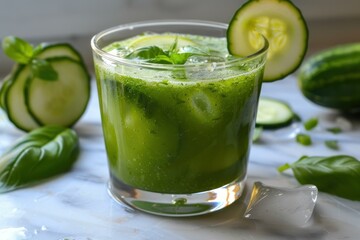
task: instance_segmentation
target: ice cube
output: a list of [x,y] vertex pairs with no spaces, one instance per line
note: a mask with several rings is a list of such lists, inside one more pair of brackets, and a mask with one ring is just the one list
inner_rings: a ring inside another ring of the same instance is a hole
[[224,58],[216,56],[205,56],[195,55],[190,57],[189,57],[184,65],[185,65],[185,69],[186,79],[196,81],[203,80],[220,79],[223,77],[224,73],[223,69],[224,69],[225,62]]
[[253,188],[249,203],[243,217],[250,219],[257,220],[270,225],[279,225],[293,227],[302,227],[307,224],[311,217],[316,203],[318,190],[316,186],[312,185],[305,185],[301,187],[291,189],[289,188],[282,188],[267,186],[259,182],[255,182]]
[[197,55],[193,55],[188,58],[185,64],[189,64],[206,63],[212,63],[216,62],[217,63],[223,62],[226,60],[222,57],[218,56]]
[[27,229],[23,227],[19,227],[17,228],[10,228],[0,229],[0,235],[2,240],[18,240],[27,239],[26,233],[27,231]]

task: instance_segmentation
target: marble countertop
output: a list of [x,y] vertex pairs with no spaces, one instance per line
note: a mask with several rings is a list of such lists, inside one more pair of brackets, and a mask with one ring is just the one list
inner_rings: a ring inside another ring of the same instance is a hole
[[[280,175],[275,168],[282,164],[295,161],[304,155],[313,156],[326,156],[342,154],[352,155],[360,160],[360,119],[346,117],[352,124],[350,130],[336,135],[331,134],[319,129],[311,132],[314,143],[308,147],[297,144],[290,134],[299,129],[290,127],[280,131],[265,132],[261,141],[253,145],[250,157],[247,186],[243,197],[233,205],[221,211],[204,216],[183,218],[173,218],[153,216],[127,208],[117,203],[109,197],[106,187],[108,176],[106,157],[102,135],[96,90],[94,84],[90,104],[85,114],[75,127],[80,136],[81,153],[76,163],[70,172],[33,187],[0,194],[0,240],[17,239],[56,240],[63,239],[76,240],[151,239],[164,239],[179,240],[192,239],[253,240],[312,239],[316,240],[359,239],[360,233],[360,202],[351,201],[320,192],[313,216],[311,228],[298,229],[298,231],[270,230],[265,225],[242,218],[253,182],[261,181],[265,184],[283,187],[295,187],[300,186],[290,174]],[[291,76],[282,81],[264,84],[261,95],[273,97],[287,101],[302,118],[319,117],[320,126],[334,126],[338,120],[344,118],[336,112],[312,104],[303,97],[297,87],[295,79]],[[17,130],[3,118],[0,122],[0,153],[23,133]],[[324,140],[339,139],[340,150],[331,150],[324,145]]]

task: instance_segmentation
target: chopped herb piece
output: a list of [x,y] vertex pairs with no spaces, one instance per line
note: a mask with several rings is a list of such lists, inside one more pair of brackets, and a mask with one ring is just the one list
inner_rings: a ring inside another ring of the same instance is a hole
[[306,134],[304,134],[300,133],[296,135],[296,141],[301,144],[305,146],[309,146],[312,145],[312,141],[310,136]]
[[339,148],[338,141],[334,140],[327,140],[326,142],[325,140],[325,145],[329,148],[335,150],[339,150]]
[[311,118],[304,123],[304,128],[308,131],[312,130],[314,128],[318,125],[318,119],[316,118]]
[[326,130],[335,134],[341,133],[342,131],[342,129],[338,127],[335,127],[331,128],[327,128]]

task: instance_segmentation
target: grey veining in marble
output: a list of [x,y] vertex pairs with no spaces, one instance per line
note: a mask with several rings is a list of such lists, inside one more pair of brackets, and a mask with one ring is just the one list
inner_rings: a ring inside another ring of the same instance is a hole
[[[247,188],[243,197],[233,205],[221,211],[203,216],[177,219],[153,216],[127,208],[113,201],[109,196],[106,189],[108,175],[105,150],[102,135],[96,92],[94,87],[92,97],[89,107],[75,129],[80,134],[81,153],[72,171],[52,179],[42,184],[0,195],[0,240],[26,239],[47,240],[69,239],[74,240],[161,239],[183,240],[187,239],[258,240],[308,239],[313,240],[360,239],[360,202],[347,200],[320,192],[312,220],[312,227],[289,231],[285,229],[271,230],[262,224],[243,218],[250,189],[254,182],[260,181],[268,185],[293,188],[300,186],[289,172],[280,175],[275,168],[282,164],[295,161],[302,156],[346,154],[360,159],[360,127],[359,118],[347,119],[352,123],[351,130],[337,135],[330,135],[320,128],[311,133],[314,139],[314,145],[307,147],[295,143],[293,131],[301,131],[301,126],[290,127],[281,133],[265,132],[261,141],[252,146],[248,174]],[[319,117],[322,126],[335,124],[335,119],[341,115],[334,111],[316,106],[305,99],[298,90],[295,79],[290,77],[282,81],[263,85],[262,96],[274,97],[287,101],[303,119]],[[0,120],[0,154],[15,139],[23,134],[4,120]],[[323,142],[330,137],[338,138],[340,150],[336,151],[327,148]],[[274,138],[274,134],[282,134],[281,137]]]

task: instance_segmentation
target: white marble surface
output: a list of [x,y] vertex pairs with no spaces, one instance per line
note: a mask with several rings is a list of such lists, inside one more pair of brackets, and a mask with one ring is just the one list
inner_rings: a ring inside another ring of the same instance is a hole
[[[254,181],[261,181],[265,184],[283,187],[295,187],[300,186],[290,174],[280,175],[275,168],[286,162],[293,162],[303,155],[323,155],[348,154],[360,159],[360,119],[350,119],[353,125],[350,131],[335,135],[326,133],[320,128],[312,132],[314,143],[311,147],[302,146],[282,133],[267,132],[261,142],[254,145],[251,152],[247,188],[244,197],[227,209],[205,216],[186,218],[171,218],[154,216],[126,208],[116,203],[108,196],[106,188],[108,175],[95,88],[93,88],[92,98],[87,112],[75,128],[81,137],[81,153],[72,171],[40,185],[3,194],[0,194],[0,240],[17,239],[55,240],[67,238],[81,240],[154,239],[184,240],[189,239],[255,240],[310,239],[317,240],[360,239],[360,202],[350,201],[323,193],[319,195],[310,227],[295,230],[283,229],[275,230],[242,217],[251,187]],[[302,118],[319,117],[321,126],[332,126],[339,115],[334,111],[316,106],[304,99],[297,88],[295,79],[291,77],[280,82],[263,84],[262,96],[276,97],[287,101]],[[3,119],[0,123],[0,154],[16,138],[22,134]],[[322,140],[335,137],[340,140],[340,150],[336,151],[326,148]],[[274,134],[280,134],[274,139]]]

